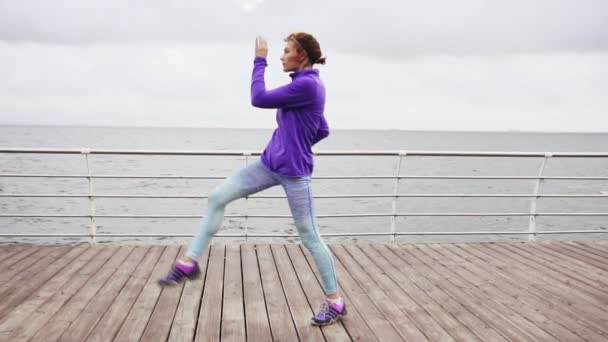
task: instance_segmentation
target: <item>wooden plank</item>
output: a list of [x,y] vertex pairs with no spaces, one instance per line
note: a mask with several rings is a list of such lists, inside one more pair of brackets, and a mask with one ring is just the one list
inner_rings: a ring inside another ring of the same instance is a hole
[[413,322],[412,317],[401,310],[392,297],[388,298],[392,293],[387,294],[376,285],[374,281],[352,257],[347,252],[343,246],[333,245],[332,250],[336,256],[355,279],[376,305],[391,321],[393,325],[404,339],[416,341],[425,341],[429,340],[430,336],[425,336],[421,329]]
[[266,300],[267,309],[270,322],[273,341],[299,341],[295,326],[288,308],[286,299],[283,292],[275,264],[269,245],[259,245],[256,246],[264,296]]
[[[422,245],[415,248],[417,256],[429,264],[436,265],[438,270],[447,274],[447,278],[455,285],[468,291],[472,295],[488,301],[494,311],[520,330],[535,339],[546,341],[557,340],[557,338],[549,333],[545,330],[529,321],[521,311],[526,308],[514,308],[504,304],[497,296],[501,296],[500,292],[496,291],[490,287],[483,288],[487,291],[480,291],[480,288],[476,286],[476,279],[463,271],[462,265],[458,265],[452,260],[448,259],[448,264],[444,265],[439,263],[430,256],[431,253]],[[464,273],[466,277],[461,276],[457,273]],[[502,296],[501,299],[506,300]]]
[[[539,301],[525,302],[521,302],[517,300],[519,293],[510,293],[513,287],[505,286],[503,282],[494,282],[472,271],[476,266],[456,255],[440,245],[418,246],[421,251],[443,265],[448,267],[464,281],[474,285],[478,290],[485,293],[496,301],[517,312],[517,314],[523,317],[528,325],[527,320],[536,327],[546,333],[559,340],[576,341],[583,342],[583,339],[563,326],[555,322],[545,315],[545,303]],[[456,267],[447,265],[446,260],[459,265]],[[539,338],[544,339],[544,333]]]
[[557,251],[566,252],[573,257],[590,265],[592,265],[605,271],[608,271],[608,265],[606,265],[606,260],[592,253],[580,250],[566,244],[560,244],[556,243],[549,246],[549,247]]
[[603,322],[601,318],[602,312],[593,307],[582,304],[573,291],[566,286],[560,286],[551,280],[545,278],[543,274],[538,272],[523,268],[519,264],[492,249],[487,248],[487,244],[458,244],[459,247],[466,248],[468,252],[473,254],[496,265],[501,273],[522,284],[526,284],[529,288],[533,289],[532,294],[536,294],[548,301],[552,301],[560,303],[560,310],[570,311],[581,320],[599,332],[608,332],[608,325]]
[[33,246],[16,246],[10,249],[6,248],[7,252],[3,256],[3,257],[0,261],[0,265],[1,269],[7,269],[12,266],[19,265],[17,261],[22,259],[26,256],[37,252],[38,251],[44,249],[40,246],[31,245]]
[[14,248],[19,248],[19,245],[9,245],[1,243],[0,244],[0,261],[2,260],[2,256],[3,256],[7,253],[11,252],[12,251],[16,249]]
[[153,268],[156,264],[163,248],[159,246],[153,246],[124,286],[112,304],[95,327],[86,340],[91,342],[98,341],[106,341],[114,338],[138,296],[145,283],[148,279]]
[[311,325],[311,318],[314,314],[310,305],[307,300],[285,249],[283,245],[279,245],[273,244],[271,249],[277,269],[282,288],[287,300],[287,305],[290,310],[300,341],[323,341],[324,337],[319,327]]
[[572,280],[565,282],[564,276],[561,272],[553,270],[554,266],[549,263],[538,260],[533,261],[521,256],[521,252],[513,247],[505,244],[499,246],[488,244],[487,247],[505,255],[522,267],[526,267],[529,271],[536,272],[538,277],[541,273],[543,275],[543,279],[546,283],[561,287],[569,291],[576,289],[581,290],[576,292],[576,296],[580,299],[586,301],[591,305],[593,305],[601,309],[605,305],[599,305],[597,300],[601,301],[603,294],[595,289],[583,283]]
[[598,285],[600,287],[606,287],[605,279],[608,275],[608,273],[587,264],[577,259],[569,257],[563,253],[560,253],[548,248],[542,244],[538,244],[534,246],[526,246],[528,245],[518,246],[522,249],[530,250],[535,249],[539,252],[537,255],[548,261],[557,262],[570,272],[575,274],[580,277]]
[[86,266],[89,261],[101,250],[98,248],[89,248],[73,262],[55,275],[37,290],[33,292],[30,296],[15,304],[13,310],[11,311],[0,320],[0,340],[9,340],[9,338],[15,328],[25,322],[28,322],[35,310],[53,296],[57,292],[63,289],[66,285],[82,267]]
[[184,288],[177,308],[169,336],[168,342],[194,341],[195,333],[199,315],[202,296],[204,288],[205,280],[209,257],[209,248],[206,254],[201,260],[200,267],[201,274],[199,278],[194,280],[188,281],[184,284]]
[[152,273],[141,292],[113,341],[129,342],[132,341],[139,341],[147,325],[162,290],[158,283],[158,279],[166,274],[175,261],[179,251],[179,246],[167,246],[164,250]]
[[582,240],[576,242],[580,243],[587,245],[595,247],[593,248],[598,248],[608,252],[608,239],[597,239],[599,240],[587,241]]
[[39,342],[56,341],[70,325],[79,315],[93,297],[103,285],[120,266],[123,261],[132,251],[133,247],[121,247],[99,271],[94,273],[91,277],[74,296],[72,296],[34,336],[30,341]]
[[483,259],[476,257],[465,248],[460,248],[453,245],[441,246],[449,251],[454,255],[458,255],[453,259],[458,262],[460,258],[470,265],[469,269],[474,272],[484,281],[489,283],[502,285],[501,289],[506,293],[514,297],[519,303],[513,304],[517,307],[522,305],[537,308],[542,308],[540,311],[550,319],[568,329],[587,341],[602,341],[606,338],[578,321],[578,316],[569,314],[570,312],[562,309],[560,303],[553,303],[545,297],[538,295],[529,285],[526,281],[517,281],[502,272],[499,268]]
[[[508,341],[490,326],[480,319],[433,282],[422,276],[420,272],[405,262],[394,253],[387,246],[381,245],[370,245],[369,249],[373,249],[378,252],[378,258],[375,259],[383,270],[393,278],[413,293],[413,288],[418,287],[443,308],[475,334],[483,341]],[[472,341],[477,340],[477,338],[465,338],[461,341]],[[411,285],[406,284],[411,283]]]
[[16,289],[20,287],[23,281],[33,276],[50,264],[60,255],[70,248],[65,247],[49,247],[37,249],[27,249],[20,252],[7,259],[2,267],[4,271],[0,273],[0,298],[11,293]]
[[225,258],[225,245],[210,245],[209,262],[207,269],[207,273],[201,305],[195,341],[219,341],[221,330],[222,298]]
[[0,269],[2,269],[6,268],[3,264],[4,260],[13,256],[20,252],[25,251],[23,250],[29,249],[36,250],[38,246],[34,246],[16,245],[2,245],[4,246],[0,246]]
[[[13,254],[11,257],[4,260],[1,265],[7,269],[13,270],[11,269],[23,270],[26,264],[29,268],[30,265],[45,262],[51,262],[55,260],[49,259],[48,256],[55,255],[58,249],[66,251],[76,246],[56,245],[49,246],[33,246],[20,250],[18,254]],[[87,245],[78,245],[81,247],[85,247]],[[29,262],[33,259],[34,263]]]
[[561,247],[576,253],[582,256],[586,259],[591,259],[598,263],[602,266],[605,266],[606,257],[599,252],[593,251],[589,251],[584,248],[578,247],[567,241],[559,241],[554,244],[558,247]]
[[[402,341],[403,339],[391,323],[389,318],[385,317],[376,306],[342,264],[339,259],[335,258],[334,263],[336,267],[336,271],[340,276],[339,284],[342,290],[342,296],[349,301],[347,305],[358,310],[370,329],[379,341]],[[305,254],[309,264],[313,265],[314,263],[311,255],[307,250]],[[315,272],[315,273],[320,280],[319,272]]]
[[[141,338],[142,341],[166,341],[168,338],[172,324],[184,287],[184,282],[183,282],[175,286],[163,287],[157,302]],[[178,254],[179,255],[183,255],[183,247]],[[169,268],[164,271],[167,272]]]
[[7,281],[15,274],[21,273],[22,271],[26,270],[33,265],[37,265],[39,263],[52,262],[53,260],[46,257],[61,248],[65,249],[69,248],[66,246],[47,246],[47,247],[20,249],[17,253],[11,254],[0,264],[1,267],[7,271],[13,271],[11,272],[3,272],[1,280],[3,281]]
[[77,274],[70,278],[68,283],[58,291],[50,298],[28,315],[27,319],[20,325],[15,328],[8,340],[15,342],[18,341],[27,341],[32,338],[41,327],[45,325],[75,293],[77,293],[86,282],[92,277],[95,272],[99,270],[116,251],[118,247],[109,247],[101,247],[99,253],[89,262],[85,266],[78,270]]
[[[348,299],[343,296],[347,303],[348,316],[336,323],[321,328],[326,341],[378,341],[354,307],[352,309],[348,302]],[[301,249],[299,244],[286,244],[285,247],[294,268],[297,272],[296,274],[313,313],[315,308],[314,303],[323,303],[325,296],[323,289],[319,280],[315,277],[315,273],[309,264]]]
[[243,293],[243,283],[241,274],[241,263],[240,246],[236,245],[227,245],[226,248],[224,274],[223,304],[222,308],[221,341],[246,341],[245,320]]
[[44,266],[50,264],[54,259],[46,256],[53,255],[56,257],[62,253],[58,253],[58,248],[52,248],[31,249],[24,249],[8,258],[2,263],[0,263],[0,268],[3,272],[0,272],[0,298],[9,295],[16,290],[27,276],[31,277],[37,271],[44,268]]
[[589,245],[582,243],[579,241],[562,241],[560,242],[568,245],[574,248],[582,250],[595,255],[601,259],[599,260],[605,261],[608,257],[608,251],[601,250],[596,247],[595,248]]
[[568,257],[563,253],[557,253],[550,249],[545,249],[540,246],[519,244],[510,246],[519,250],[522,257],[531,258],[531,260],[537,260],[546,267],[557,272],[562,275],[562,282],[567,283],[575,282],[586,287],[590,287],[595,290],[599,290],[599,293],[608,291],[608,286],[594,279],[594,272],[587,267],[577,264],[577,259]]
[[[403,340],[388,318],[383,315],[359,286],[349,273],[345,269],[338,259],[334,259],[334,262],[338,276],[339,290],[342,296],[347,302],[349,312],[347,317],[342,322],[350,320],[353,312],[357,313],[361,315],[361,320],[373,334],[375,339],[381,341],[401,341]],[[314,264],[314,260],[308,250],[301,248],[302,251],[314,272],[319,284],[322,283],[320,275]]]
[[259,266],[257,260],[256,247],[250,244],[243,244],[241,247],[241,252],[243,276],[243,281],[244,299],[246,322],[247,339],[250,341],[272,341],[272,338],[264,294],[262,288]]
[[[411,296],[405,291],[374,263],[373,258],[369,258],[361,249],[370,250],[369,246],[365,246],[345,245],[344,247],[350,254],[355,261],[367,272],[371,279],[375,280],[377,286],[384,290],[389,297],[401,310],[415,321],[416,326],[432,341],[455,341],[452,336],[439,322],[444,322],[454,327],[460,327],[454,319],[446,320],[446,315],[442,309],[432,311],[432,309],[438,309],[438,306],[431,306],[425,307],[424,303],[417,303],[413,294]],[[469,333],[468,342],[476,339],[473,334]],[[416,291],[417,294],[422,295],[421,291]]]
[[452,282],[450,272],[444,267],[431,262],[413,246],[400,245],[402,246],[388,246],[392,251],[434,283],[489,325],[491,325],[502,334],[509,339],[519,341],[524,341],[535,340],[535,337],[531,336],[511,321],[508,314],[494,308],[495,304],[491,299],[486,296],[481,296],[473,290],[460,287]]
[[604,241],[577,241],[575,242],[576,244],[585,246],[593,249],[593,250],[602,252],[604,256],[608,256],[608,240]]
[[[586,243],[582,241],[578,241],[570,243],[574,247],[581,248],[587,251],[595,254],[603,258],[603,260],[608,260],[608,246],[604,249],[601,244],[595,243]],[[600,272],[605,275],[608,274],[608,271],[594,267],[595,272]]]
[[[38,265],[33,266],[19,275],[23,275],[21,283],[14,286],[2,295],[2,300],[0,303],[0,317],[4,316],[19,303],[30,296],[34,292],[44,283],[85,251],[87,247],[77,247],[72,249],[66,248],[54,249],[53,253],[48,256],[49,259],[54,259],[59,254],[66,252],[48,266],[42,262]],[[30,275],[26,279],[25,275]],[[42,269],[40,268],[46,266]]]
[[130,277],[142,259],[149,251],[149,247],[136,247],[134,251],[112,276],[111,281],[107,282],[100,290],[96,296],[91,300],[80,314],[72,323],[69,327],[61,336],[58,340],[65,341],[84,341],[100,320]]

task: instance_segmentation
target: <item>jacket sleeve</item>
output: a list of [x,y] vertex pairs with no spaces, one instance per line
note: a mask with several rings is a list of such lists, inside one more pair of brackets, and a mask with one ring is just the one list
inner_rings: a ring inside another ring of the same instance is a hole
[[256,57],[254,61],[254,67],[252,75],[251,88],[251,102],[254,107],[263,108],[272,108],[295,107],[306,105],[311,103],[314,98],[316,90],[316,84],[315,80],[309,77],[301,77],[294,80],[290,83],[284,86],[270,90],[266,90],[264,76],[265,68],[267,64],[265,58]]
[[329,132],[329,127],[324,117],[322,115],[319,127],[314,138],[313,137],[312,145],[316,145],[315,144],[329,136],[330,130]]
[[312,144],[313,146],[320,141],[324,139],[328,136],[329,136],[329,131],[325,131],[319,130],[313,139]]

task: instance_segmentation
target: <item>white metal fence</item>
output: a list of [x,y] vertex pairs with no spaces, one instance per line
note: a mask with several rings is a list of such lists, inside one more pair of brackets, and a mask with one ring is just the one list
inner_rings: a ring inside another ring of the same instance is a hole
[[[539,234],[583,234],[606,233],[602,230],[553,230],[549,231],[537,230],[536,219],[543,216],[608,216],[608,212],[538,212],[537,207],[537,200],[541,198],[608,198],[608,194],[601,193],[561,194],[547,194],[540,191],[541,182],[545,180],[608,180],[608,176],[585,177],[579,176],[545,176],[544,172],[547,160],[554,157],[565,158],[608,158],[608,153],[489,152],[469,151],[325,151],[316,153],[317,156],[354,156],[358,157],[381,156],[397,158],[397,173],[389,175],[367,176],[316,176],[312,179],[388,179],[394,182],[392,194],[319,195],[314,198],[392,198],[392,204],[387,212],[322,215],[316,215],[320,218],[375,217],[390,217],[390,225],[387,230],[374,232],[326,233],[322,236],[387,236],[392,243],[398,235],[507,235],[516,234],[527,235],[528,240],[534,241]],[[259,156],[258,152],[228,151],[173,151],[78,149],[6,148],[0,148],[0,153],[9,154],[81,154],[85,160],[87,170],[86,174],[0,173],[0,178],[73,178],[86,179],[88,183],[88,193],[71,194],[61,193],[0,193],[0,198],[89,198],[90,212],[85,215],[57,214],[38,214],[0,213],[0,217],[9,218],[90,218],[90,232],[80,234],[40,234],[0,233],[1,237],[89,237],[92,244],[100,237],[188,237],[192,234],[98,233],[97,229],[96,218],[199,218],[201,215],[117,215],[96,213],[95,200],[102,198],[180,198],[203,199],[207,196],[161,195],[147,195],[101,194],[95,192],[95,180],[102,179],[223,179],[225,176],[185,175],[170,176],[152,175],[106,175],[92,173],[89,155],[144,155],[167,156],[244,156],[246,164],[251,156]],[[542,158],[537,174],[522,176],[468,176],[446,175],[440,176],[402,175],[404,169],[403,162],[408,156],[429,157],[499,157],[505,158],[524,157]],[[528,229],[524,231],[501,231],[399,232],[396,228],[396,218],[408,216],[521,216],[528,217]],[[420,198],[424,197],[443,198],[531,198],[529,212],[397,212],[397,199],[406,197]],[[517,194],[424,193],[399,193],[399,182],[404,179],[439,179],[446,180],[469,179],[500,180],[531,180],[536,183],[533,192]],[[296,234],[269,234],[249,233],[246,228],[243,234],[216,234],[220,237],[292,237]],[[254,218],[288,218],[290,215],[250,214],[238,214],[225,217]],[[249,198],[283,198],[286,196],[254,195]]]

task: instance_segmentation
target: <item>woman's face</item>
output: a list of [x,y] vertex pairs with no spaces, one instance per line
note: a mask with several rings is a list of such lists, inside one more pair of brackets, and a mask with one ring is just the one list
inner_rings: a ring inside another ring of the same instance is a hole
[[296,43],[291,40],[286,42],[283,54],[281,58],[282,63],[284,72],[291,72],[301,70],[305,65],[306,58],[306,54],[303,52],[298,53],[298,51],[296,47]]

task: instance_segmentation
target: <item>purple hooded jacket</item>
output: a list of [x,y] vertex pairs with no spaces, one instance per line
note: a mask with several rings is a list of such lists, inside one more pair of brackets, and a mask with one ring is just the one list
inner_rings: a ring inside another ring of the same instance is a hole
[[251,102],[253,106],[261,108],[277,108],[276,119],[278,126],[275,130],[261,157],[262,162],[272,171],[281,175],[293,177],[311,176],[314,167],[313,162],[312,146],[329,135],[329,127],[324,117],[325,95],[325,88],[319,76],[319,69],[306,69],[289,74],[293,81],[286,85],[272,90],[266,90],[264,76],[265,69],[267,65],[266,59],[261,57],[255,57],[251,85]]

